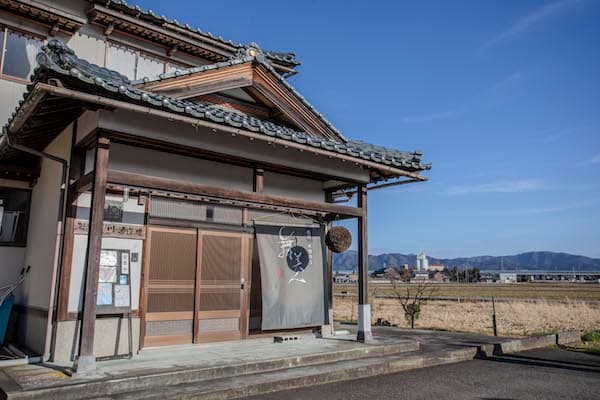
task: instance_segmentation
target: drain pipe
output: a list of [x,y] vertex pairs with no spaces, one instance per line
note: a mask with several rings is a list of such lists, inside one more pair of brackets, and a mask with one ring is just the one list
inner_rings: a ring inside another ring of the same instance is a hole
[[[30,148],[16,143],[12,143],[8,131],[5,131],[6,143],[9,147],[41,158],[45,158],[60,163],[62,167],[59,207],[58,214],[57,234],[58,240],[56,244],[54,256],[52,284],[50,294],[50,302],[48,310],[48,314],[43,357],[45,361],[54,355],[50,352],[51,345],[51,340],[55,333],[53,321],[55,317],[55,310],[57,302],[57,297],[64,249],[64,228],[66,217],[66,193],[68,186],[68,178],[69,162],[66,160],[48,153]],[[47,334],[51,331],[51,335]]]

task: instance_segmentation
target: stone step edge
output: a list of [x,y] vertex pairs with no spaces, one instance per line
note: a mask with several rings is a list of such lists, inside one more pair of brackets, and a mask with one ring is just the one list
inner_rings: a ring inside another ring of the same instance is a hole
[[258,373],[271,372],[285,369],[319,365],[329,363],[368,358],[375,356],[379,357],[419,350],[419,345],[418,341],[407,341],[401,343],[387,344],[319,353],[313,353],[295,357],[286,357],[261,361],[254,363],[243,363],[213,367],[196,367],[184,368],[173,371],[168,370],[140,375],[131,375],[117,378],[113,377],[103,378],[91,381],[82,381],[47,387],[22,390],[12,390],[6,393],[0,389],[0,399],[64,399],[66,395],[71,399],[85,399],[91,396],[109,396],[134,390],[142,391],[156,387],[162,387],[200,382],[213,379],[221,379]]
[[567,331],[554,334],[543,335],[534,337],[529,337],[507,340],[495,343],[478,345],[478,357],[483,358],[493,356],[498,356],[529,350],[572,343],[576,343],[580,341],[580,333],[575,331]]
[[474,359],[477,353],[477,347],[471,347],[460,349],[439,351],[406,356],[400,355],[390,355],[380,358],[340,361],[332,364],[326,373],[305,366],[291,370],[301,374],[294,377],[285,377],[287,371],[274,371],[264,374],[245,375],[238,379],[226,378],[204,383],[212,384],[218,388],[205,388],[197,387],[199,383],[170,388],[166,388],[168,392],[153,392],[122,393],[109,399],[124,400],[132,400],[143,399],[148,400],[168,398],[172,400],[189,400],[193,399],[204,400],[228,400],[306,387],[358,379],[439,365],[461,362]]

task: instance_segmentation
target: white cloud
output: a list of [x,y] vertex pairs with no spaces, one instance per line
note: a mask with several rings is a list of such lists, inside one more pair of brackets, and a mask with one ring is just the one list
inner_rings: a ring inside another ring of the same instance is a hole
[[502,181],[489,183],[470,185],[459,185],[451,187],[446,193],[450,195],[464,195],[482,193],[517,193],[529,191],[544,190],[548,187],[540,180],[536,179],[525,179],[523,180]]
[[539,214],[554,213],[571,210],[587,208],[592,207],[596,205],[600,202],[598,199],[589,200],[567,203],[554,206],[532,208],[526,209],[518,209],[501,211],[496,214],[504,215],[528,215]]
[[598,153],[589,160],[588,159],[588,163],[593,164],[600,164],[600,153]]
[[543,22],[549,18],[562,12],[576,5],[582,1],[580,0],[559,0],[544,5],[534,10],[527,15],[518,19],[506,29],[493,37],[482,45],[480,50],[483,51],[512,39],[525,32],[535,26]]

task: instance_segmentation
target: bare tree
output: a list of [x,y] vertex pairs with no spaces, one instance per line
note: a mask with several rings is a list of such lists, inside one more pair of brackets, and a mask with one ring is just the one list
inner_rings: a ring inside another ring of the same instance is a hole
[[425,304],[425,298],[429,296],[433,293],[433,289],[427,281],[420,281],[416,283],[400,283],[399,281],[404,279],[405,277],[397,273],[391,272],[387,276],[390,281],[394,294],[401,306],[403,310],[405,318],[412,328],[414,328],[416,319],[419,319],[421,312],[421,306]]

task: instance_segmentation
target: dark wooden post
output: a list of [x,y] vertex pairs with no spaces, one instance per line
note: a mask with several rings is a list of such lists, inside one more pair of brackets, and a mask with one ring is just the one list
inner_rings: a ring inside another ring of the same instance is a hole
[[96,146],[94,175],[92,191],[86,258],[85,283],[83,295],[83,307],[79,346],[79,354],[75,361],[74,368],[75,372],[84,372],[95,370],[94,340],[96,316],[96,308],[99,268],[102,241],[104,210],[110,142],[108,138],[99,137]]
[[[335,334],[335,330],[333,318],[333,252],[326,246],[324,246],[326,253],[325,253],[327,269],[326,274],[327,280],[326,285],[327,285],[326,289],[327,299],[326,298],[328,331],[324,333],[328,334],[333,335]],[[325,195],[325,199],[327,203],[333,203],[333,197],[331,191],[326,191]],[[333,221],[328,221],[326,224],[326,231],[329,231],[333,225]]]
[[357,341],[366,342],[370,340],[372,336],[371,331],[371,314],[370,305],[368,299],[368,243],[367,220],[367,189],[366,184],[360,184],[357,189],[358,193],[357,204],[362,211],[362,215],[358,219],[358,298],[358,328]]
[[259,193],[263,193],[264,185],[264,170],[262,169],[256,168],[254,171],[254,182],[253,191]]

